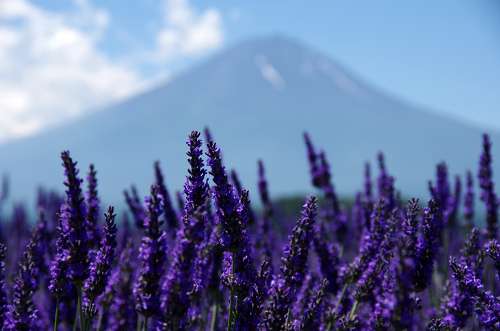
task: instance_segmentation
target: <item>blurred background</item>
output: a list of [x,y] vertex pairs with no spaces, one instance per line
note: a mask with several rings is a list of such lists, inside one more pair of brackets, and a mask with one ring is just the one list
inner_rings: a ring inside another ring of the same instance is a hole
[[[141,1],[95,0],[0,0],[0,171],[10,175],[13,197],[32,199],[39,184],[61,190],[63,174],[58,154],[68,148],[84,172],[91,161],[98,169],[102,199],[114,203],[122,203],[122,190],[135,183],[143,195],[153,179],[153,162],[160,159],[169,187],[180,191],[186,174],[185,141],[189,132],[209,127],[215,139],[222,148],[227,166],[237,170],[244,185],[255,191],[258,158],[266,164],[272,195],[281,196],[311,191],[302,133],[308,131],[317,146],[325,151],[330,162],[337,190],[343,194],[353,193],[361,187],[364,162],[374,164],[379,150],[386,154],[388,168],[396,178],[396,186],[408,196],[426,196],[427,181],[433,177],[436,163],[446,160],[452,174],[463,176],[468,168],[476,174],[483,131],[492,135],[494,157],[500,158],[500,4],[495,0],[459,1],[454,0],[401,2],[397,1],[245,1],[145,0]],[[495,160],[493,168],[498,179],[499,163]]]

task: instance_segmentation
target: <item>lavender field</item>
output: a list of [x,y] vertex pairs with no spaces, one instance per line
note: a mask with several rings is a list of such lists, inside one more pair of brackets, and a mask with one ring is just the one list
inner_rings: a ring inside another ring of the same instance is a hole
[[435,179],[430,181],[428,199],[411,199],[412,192],[399,192],[397,178],[393,177],[380,152],[375,170],[367,163],[359,192],[349,199],[337,196],[327,155],[313,143],[308,133],[304,138],[314,196],[305,197],[301,212],[292,218],[281,212],[280,207],[272,197],[272,178],[267,179],[263,161],[258,161],[258,201],[249,201],[249,192],[241,184],[235,171],[229,172],[223,161],[223,146],[217,146],[207,129],[203,138],[194,130],[187,139],[187,168],[183,192],[176,196],[159,164],[154,164],[155,181],[145,199],[133,188],[124,192],[124,203],[128,208],[122,212],[101,202],[98,193],[99,165],[82,170],[68,151],[61,152],[62,168],[65,174],[64,195],[40,188],[35,210],[28,210],[23,204],[7,205],[8,186],[6,181],[2,193],[2,210],[0,258],[0,321],[3,330],[406,330],[500,330],[500,245],[497,232],[499,200],[495,192],[492,170],[491,143],[486,134],[477,150],[477,167],[463,176],[449,173],[445,162],[437,165]]

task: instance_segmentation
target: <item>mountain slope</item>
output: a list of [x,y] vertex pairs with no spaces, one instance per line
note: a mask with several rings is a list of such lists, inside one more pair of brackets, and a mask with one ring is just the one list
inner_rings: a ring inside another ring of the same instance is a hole
[[[389,170],[397,176],[397,185],[407,192],[425,193],[427,180],[433,175],[435,163],[444,160],[449,161],[453,172],[463,173],[466,168],[476,168],[480,147],[480,130],[407,104],[375,89],[325,56],[294,41],[278,36],[247,41],[220,53],[165,85],[77,121],[32,137],[0,146],[0,169],[11,173],[14,195],[27,197],[38,183],[62,189],[62,172],[58,157],[61,150],[69,148],[84,170],[90,161],[98,168],[102,194],[108,202],[121,201],[121,191],[131,183],[137,183],[144,194],[153,177],[152,161],[161,159],[170,188],[180,189],[186,172],[185,141],[190,130],[210,127],[218,144],[222,147],[227,165],[237,168],[244,183],[254,190],[256,178],[256,160],[261,157],[267,165],[272,193],[304,192],[310,189],[302,132],[308,130],[316,144],[325,149],[333,169],[333,178],[339,191],[351,192],[360,186],[363,162],[374,157],[378,150],[386,152]],[[496,152],[500,143],[500,135],[495,132],[492,136]]]

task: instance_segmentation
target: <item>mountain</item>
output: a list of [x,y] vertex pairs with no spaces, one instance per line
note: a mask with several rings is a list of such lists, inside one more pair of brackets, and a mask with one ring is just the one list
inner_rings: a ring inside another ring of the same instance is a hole
[[[396,184],[408,194],[422,195],[426,192],[427,180],[433,177],[435,164],[443,160],[449,162],[452,173],[463,174],[466,168],[476,169],[481,146],[481,129],[420,108],[380,91],[324,55],[294,40],[277,36],[246,41],[223,51],[161,86],[78,120],[31,137],[0,146],[0,170],[11,173],[14,196],[27,197],[39,183],[62,190],[63,173],[58,156],[62,150],[69,149],[82,168],[82,175],[90,161],[96,164],[99,174],[100,190],[105,200],[115,203],[122,201],[121,190],[135,182],[144,194],[153,178],[152,162],[160,158],[170,190],[181,189],[186,174],[185,141],[190,131],[208,126],[222,149],[226,165],[237,169],[244,185],[255,191],[257,158],[263,158],[267,168],[273,195],[311,190],[302,132],[309,131],[316,145],[325,149],[331,163],[334,183],[340,192],[352,192],[361,186],[363,162],[373,160],[379,150],[385,151],[389,171],[397,177]],[[500,135],[493,131],[491,140],[500,147]],[[497,161],[499,149],[495,147]]]

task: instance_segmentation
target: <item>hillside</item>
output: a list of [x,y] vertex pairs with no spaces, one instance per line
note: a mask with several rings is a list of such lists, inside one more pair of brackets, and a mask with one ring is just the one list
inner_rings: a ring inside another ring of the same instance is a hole
[[[203,63],[183,73],[164,85],[76,121],[25,139],[0,146],[0,171],[10,172],[14,196],[27,198],[39,183],[62,190],[62,174],[58,153],[68,148],[83,168],[94,162],[99,172],[100,190],[105,200],[116,203],[123,189],[132,183],[137,183],[143,194],[153,177],[152,162],[160,158],[169,186],[173,189],[180,189],[186,172],[185,141],[190,130],[210,127],[218,144],[222,147],[227,165],[238,170],[244,184],[254,191],[256,179],[256,162],[259,157],[265,161],[273,194],[305,192],[310,189],[302,132],[308,130],[316,144],[325,149],[332,165],[333,178],[339,191],[349,193],[360,187],[363,161],[374,160],[378,150],[386,152],[389,171],[397,176],[397,186],[416,194],[425,194],[425,180],[432,176],[436,162],[444,160],[451,164],[451,172],[462,174],[468,168],[476,169],[480,148],[481,130],[417,107],[380,91],[324,55],[297,42],[283,37],[269,37],[243,42],[217,54]],[[500,134],[492,133],[497,170],[499,161]]]

